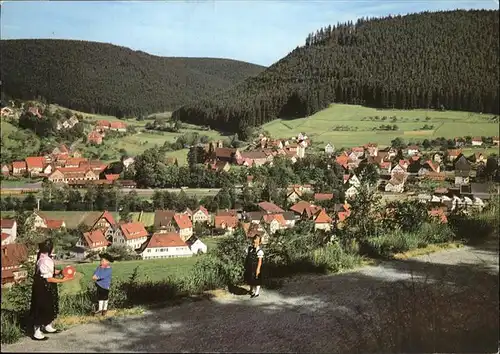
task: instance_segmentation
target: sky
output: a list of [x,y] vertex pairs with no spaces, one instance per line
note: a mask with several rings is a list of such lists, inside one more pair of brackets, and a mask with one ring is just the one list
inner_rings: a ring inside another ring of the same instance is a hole
[[475,1],[447,0],[424,1],[420,0],[388,0],[382,1],[370,0],[291,0],[287,1],[259,0],[246,1],[240,0],[174,0],[164,1],[1,1],[1,39],[17,39],[40,38],[83,40],[110,43],[160,56],[229,58],[269,66],[287,54],[299,45],[303,45],[308,33],[314,32],[321,27],[364,17],[377,17],[426,11],[462,9],[499,9],[498,0],[479,0]]

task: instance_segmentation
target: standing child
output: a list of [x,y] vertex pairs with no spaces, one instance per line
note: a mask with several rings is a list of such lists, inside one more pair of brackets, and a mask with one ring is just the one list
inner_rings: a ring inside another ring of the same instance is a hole
[[262,282],[261,270],[264,253],[260,246],[261,241],[260,236],[255,236],[252,241],[252,245],[248,247],[246,259],[245,264],[245,272],[244,276],[245,280],[250,287],[251,298],[255,298],[259,296],[261,286]]
[[94,314],[98,316],[99,312],[102,316],[106,315],[108,307],[109,293],[111,284],[112,274],[112,269],[110,263],[113,262],[113,258],[108,254],[100,254],[100,264],[95,271],[92,279],[96,282],[97,291],[98,309]]

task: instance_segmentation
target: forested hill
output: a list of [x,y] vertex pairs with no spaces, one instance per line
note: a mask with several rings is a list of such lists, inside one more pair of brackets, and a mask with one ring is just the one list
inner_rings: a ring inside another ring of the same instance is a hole
[[298,48],[254,78],[250,78],[239,85],[208,100],[201,100],[191,105],[187,105],[174,112],[174,116],[184,121],[208,125],[244,133],[247,126],[257,126],[279,117],[284,118],[304,117],[324,108],[333,102],[360,104],[376,107],[413,108],[433,108],[498,113],[499,99],[499,11],[468,11],[458,10],[449,12],[423,13],[377,19],[360,19],[355,24],[349,23],[326,27],[307,37],[305,45]]
[[205,58],[170,58],[153,56],[143,52],[108,44],[92,42],[68,40],[1,40],[1,72],[4,92],[9,96],[22,99],[33,99],[39,96],[52,103],[56,103],[76,110],[120,116],[142,114],[172,110],[195,99],[208,96],[219,90],[225,90],[249,77],[254,76],[263,71],[265,67],[233,60]]

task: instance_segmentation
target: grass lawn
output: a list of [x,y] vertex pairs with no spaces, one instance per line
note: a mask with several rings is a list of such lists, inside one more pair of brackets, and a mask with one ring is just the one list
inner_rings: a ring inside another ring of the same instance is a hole
[[[125,280],[129,278],[137,266],[138,268],[138,280],[143,281],[147,280],[158,281],[173,277],[186,277],[190,272],[192,268],[199,258],[204,256],[199,256],[185,257],[161,259],[117,262],[112,264],[113,270],[113,280]],[[75,281],[68,282],[61,285],[61,294],[69,294],[78,292],[91,281],[92,275],[98,265],[98,261],[92,263],[75,265],[78,273],[81,273]],[[203,241],[207,246],[209,251],[216,247],[217,238],[204,238]]]
[[18,128],[7,121],[3,119],[0,121],[1,123],[0,127],[1,131],[2,136],[3,135],[7,135],[14,131],[18,130]]
[[[305,132],[313,141],[313,146],[322,146],[332,142],[337,148],[357,146],[372,142],[388,146],[393,138],[400,137],[408,142],[439,137],[452,138],[460,136],[499,136],[499,127],[497,123],[492,123],[488,119],[494,115],[465,112],[451,111],[415,110],[385,110],[365,107],[357,105],[333,104],[328,108],[309,117],[290,120],[279,119],[265,124],[262,128],[274,137],[281,138],[289,138],[301,132]],[[396,131],[373,131],[372,128],[395,123],[400,128]],[[335,126],[346,126],[358,129],[351,131],[333,131]],[[420,130],[425,125],[433,125],[433,130]],[[374,117],[378,116],[379,120],[370,120],[366,117]],[[393,122],[390,117],[397,116],[397,121]],[[386,120],[382,120],[385,115]]]

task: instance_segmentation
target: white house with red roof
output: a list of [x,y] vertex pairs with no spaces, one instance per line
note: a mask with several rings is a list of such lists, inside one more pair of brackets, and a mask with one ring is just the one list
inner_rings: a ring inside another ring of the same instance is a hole
[[1,171],[2,175],[7,176],[9,176],[11,172],[12,168],[12,166],[8,164],[3,164],[1,168]]
[[113,236],[113,244],[125,245],[135,250],[139,248],[146,242],[148,237],[148,233],[144,226],[142,222],[132,222],[130,223],[124,223],[119,225]]
[[471,139],[472,146],[482,146],[483,144],[482,138],[480,137],[475,137]]
[[84,257],[90,252],[101,252],[105,250],[110,244],[106,237],[102,229],[97,229],[82,234],[76,244],[77,249],[75,252],[77,257]]
[[17,223],[15,219],[1,219],[1,227],[2,245],[10,244],[14,243],[17,237]]
[[315,230],[321,230],[330,231],[332,226],[332,218],[327,214],[325,209],[323,208],[315,215],[313,219],[315,224]]
[[258,204],[258,205],[260,209],[268,214],[282,213],[285,211],[275,204],[271,202],[264,201],[259,203]]
[[47,163],[45,157],[41,156],[37,156],[33,157],[26,157],[25,161],[26,163],[27,170],[30,175],[30,176],[34,176],[38,175],[43,172],[43,170]]
[[33,223],[33,228],[36,229],[45,229],[56,230],[67,227],[66,226],[64,220],[54,219],[51,218],[39,211],[35,211],[28,220]]
[[238,224],[238,217],[234,215],[215,215],[214,225],[216,229],[225,230],[229,233],[233,232],[236,228]]
[[12,172],[13,176],[21,176],[25,174],[27,170],[26,162],[24,161],[14,161],[12,164]]
[[167,233],[154,233],[146,246],[142,251],[141,255],[143,259],[156,259],[178,257],[191,257],[193,254],[188,244],[180,237],[179,233],[173,232]]
[[210,223],[211,219],[210,214],[206,208],[202,206],[199,206],[199,208],[195,210],[192,214],[191,218],[193,223]]
[[283,229],[287,227],[287,223],[282,214],[264,214],[262,218],[263,223],[268,225],[269,227],[270,233],[273,234],[277,231]]

